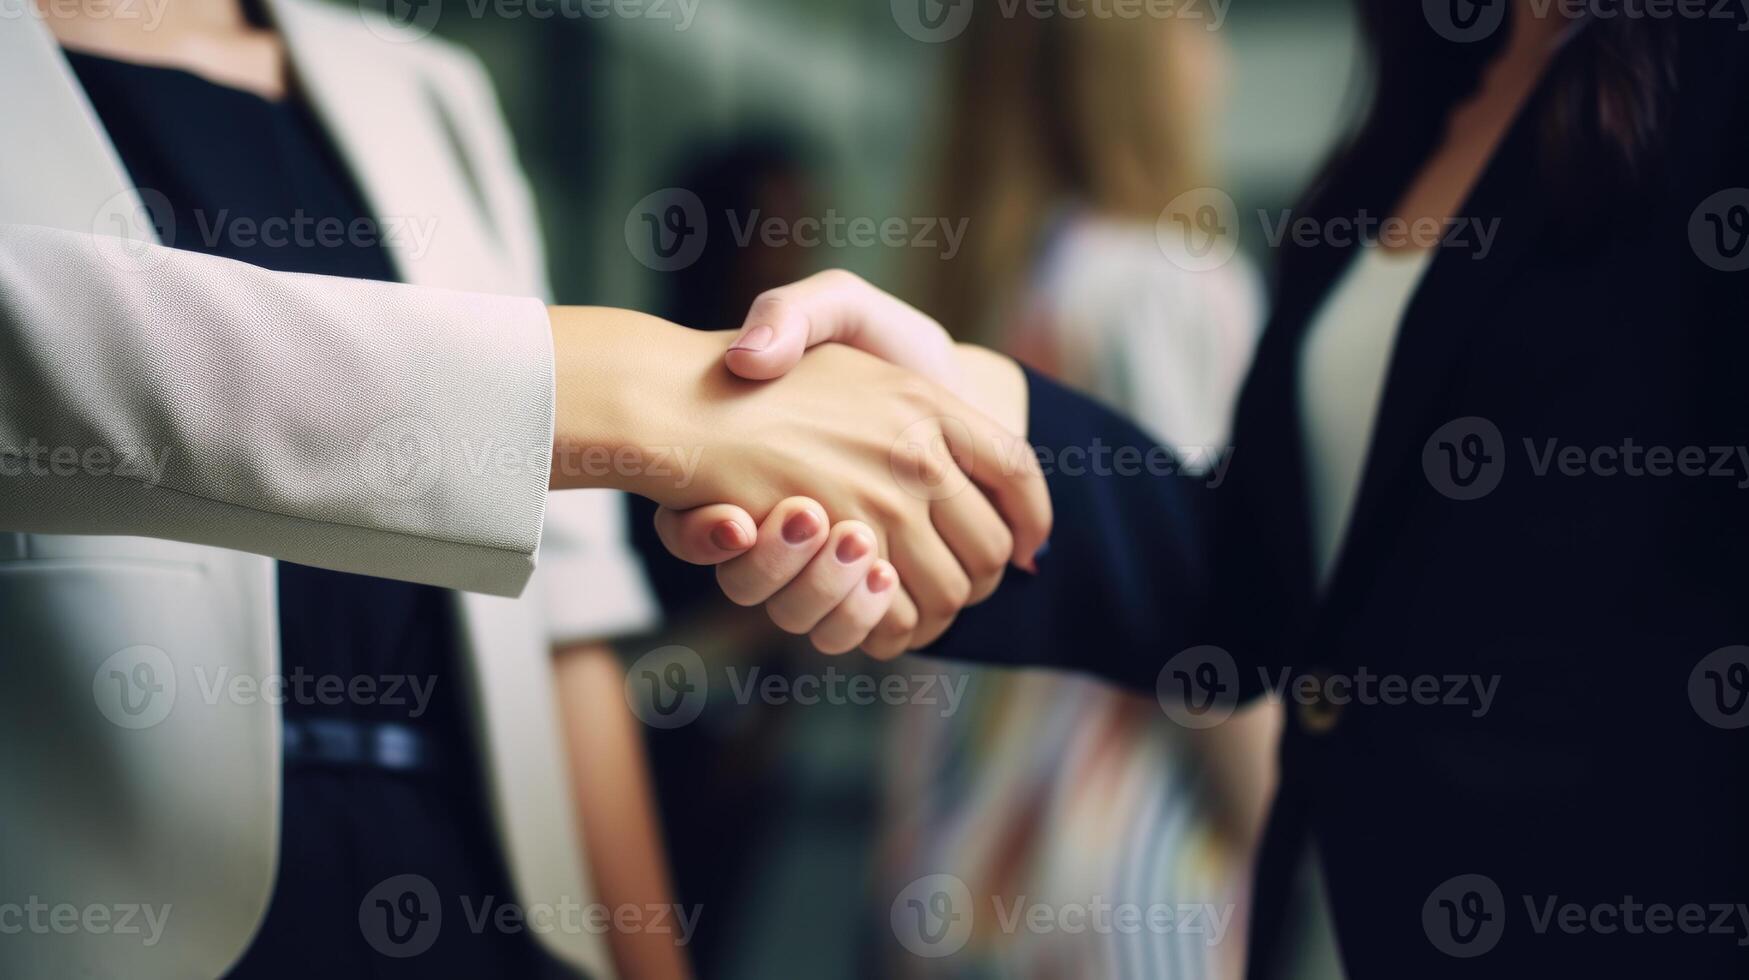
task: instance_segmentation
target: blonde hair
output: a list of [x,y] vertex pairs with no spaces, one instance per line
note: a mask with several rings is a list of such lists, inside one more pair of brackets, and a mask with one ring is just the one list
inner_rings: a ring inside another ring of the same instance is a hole
[[956,59],[948,71],[948,101],[933,188],[937,216],[967,221],[963,248],[950,260],[931,254],[919,274],[924,309],[962,339],[991,340],[1005,304],[1024,283],[1043,230],[1060,209],[1077,206],[1110,217],[1152,222],[1174,195],[1199,185],[1204,168],[1197,136],[1197,93],[1175,82],[1175,68],[1193,24],[1179,17],[1066,19],[1003,15],[997,4],[985,4],[956,45]]

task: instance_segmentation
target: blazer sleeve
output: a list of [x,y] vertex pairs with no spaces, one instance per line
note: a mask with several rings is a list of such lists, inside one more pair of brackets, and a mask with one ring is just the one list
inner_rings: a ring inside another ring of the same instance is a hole
[[1176,457],[1131,422],[1087,398],[1029,371],[1030,436],[1044,468],[1055,515],[1055,526],[1037,575],[1011,570],[990,600],[967,610],[927,653],[952,659],[1011,667],[1047,667],[1089,673],[1131,688],[1153,691],[1162,665],[1176,652],[1204,642],[1210,614],[1208,542],[1216,497],[1211,478],[1182,472]]
[[30,226],[0,225],[0,528],[20,532],[150,536],[251,552],[322,567],[501,595],[518,595],[533,570],[545,512],[553,419],[553,367],[550,328],[544,304],[536,300],[261,270],[247,264],[146,244]]

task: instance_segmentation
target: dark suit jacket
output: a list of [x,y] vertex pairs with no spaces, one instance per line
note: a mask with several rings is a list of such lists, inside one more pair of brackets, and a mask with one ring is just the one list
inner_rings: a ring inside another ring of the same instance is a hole
[[[1122,472],[1048,472],[1058,526],[1037,578],[1014,573],[988,604],[969,611],[934,651],[961,660],[1081,669],[1159,694],[1170,715],[1202,725],[1249,696],[1286,696],[1290,723],[1280,750],[1284,777],[1260,865],[1252,972],[1269,972],[1287,876],[1309,840],[1320,851],[1344,964],[1352,977],[1638,975],[1655,965],[1676,976],[1749,976],[1749,804],[1749,665],[1749,619],[1749,449],[1749,270],[1749,199],[1749,34],[1698,22],[1684,28],[1667,166],[1651,184],[1582,221],[1554,212],[1532,125],[1517,123],[1459,214],[1498,225],[1491,250],[1440,248],[1401,324],[1349,533],[1326,589],[1314,585],[1296,380],[1302,333],[1354,251],[1334,242],[1285,247],[1273,312],[1239,405],[1225,482]],[[1153,446],[1136,428],[1035,377],[1031,436],[1051,463],[1065,447]],[[1314,218],[1388,213],[1426,146],[1367,159],[1337,182]]]

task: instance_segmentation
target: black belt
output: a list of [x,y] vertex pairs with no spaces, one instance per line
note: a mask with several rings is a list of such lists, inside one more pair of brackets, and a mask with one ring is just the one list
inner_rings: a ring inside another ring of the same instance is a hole
[[317,765],[384,770],[394,772],[426,772],[439,770],[442,754],[430,733],[405,724],[389,722],[366,722],[335,718],[286,718],[283,724],[284,758],[287,765]]

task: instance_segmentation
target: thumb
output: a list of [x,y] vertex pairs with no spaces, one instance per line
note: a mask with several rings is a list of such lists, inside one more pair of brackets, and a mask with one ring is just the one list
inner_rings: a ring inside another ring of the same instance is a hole
[[732,373],[749,380],[767,380],[783,376],[794,367],[809,347],[841,338],[846,320],[843,314],[847,301],[834,287],[834,273],[822,273],[783,287],[765,292],[755,300],[741,329],[726,355],[726,362]]
[[752,381],[778,378],[794,368],[808,348],[832,341],[852,346],[881,359],[916,372],[952,390],[960,390],[963,380],[953,340],[938,323],[895,297],[876,289],[849,271],[829,270],[763,294],[755,301],[725,360],[732,373]]
[[677,558],[695,565],[716,565],[743,553],[755,543],[757,523],[741,508],[726,504],[715,504],[677,512],[663,506],[655,514],[655,528],[664,547]]

